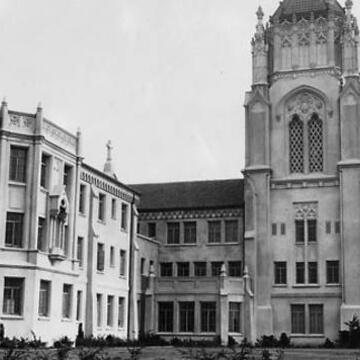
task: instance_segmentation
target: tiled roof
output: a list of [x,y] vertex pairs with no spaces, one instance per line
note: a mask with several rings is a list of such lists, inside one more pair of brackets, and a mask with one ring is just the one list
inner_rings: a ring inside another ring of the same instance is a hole
[[161,183],[153,184],[146,184],[128,185],[140,194],[140,200],[139,211],[145,211],[178,210],[183,209],[199,209],[222,208],[229,208],[242,207],[244,202],[243,180],[239,179],[231,180],[200,181],[188,182]]
[[290,19],[293,14],[304,16],[313,12],[315,14],[321,14],[325,17],[330,9],[336,13],[341,14],[345,13],[340,4],[336,1],[324,0],[283,0],[280,4],[273,17],[281,20],[285,19]]

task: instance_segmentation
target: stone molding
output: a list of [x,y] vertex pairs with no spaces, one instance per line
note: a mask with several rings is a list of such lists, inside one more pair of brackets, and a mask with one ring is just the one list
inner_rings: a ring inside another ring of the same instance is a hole
[[243,216],[243,209],[223,209],[195,210],[184,210],[164,211],[140,213],[139,216],[139,220],[144,221],[169,220],[188,220],[203,219],[226,218],[238,218]]

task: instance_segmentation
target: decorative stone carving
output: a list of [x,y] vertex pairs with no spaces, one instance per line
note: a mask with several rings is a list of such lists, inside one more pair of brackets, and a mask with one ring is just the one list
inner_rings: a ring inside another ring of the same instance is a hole
[[313,114],[313,113],[317,113],[320,117],[324,118],[325,107],[324,103],[319,97],[312,93],[308,92],[301,92],[289,100],[286,104],[285,109],[287,117],[290,118],[296,113],[300,119],[305,120],[309,119]]
[[9,117],[9,125],[10,127],[27,128],[33,130],[34,126],[34,118],[33,118],[29,116],[13,114],[10,114]]
[[317,219],[318,211],[318,203],[314,202],[308,202],[310,203],[303,202],[305,203],[295,203],[293,204],[294,210],[294,216],[296,220],[302,220]]

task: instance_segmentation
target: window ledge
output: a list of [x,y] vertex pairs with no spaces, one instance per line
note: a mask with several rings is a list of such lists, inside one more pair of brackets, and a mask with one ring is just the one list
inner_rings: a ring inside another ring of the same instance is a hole
[[50,317],[46,316],[39,316],[38,319],[38,321],[50,321],[51,320]]
[[101,224],[105,226],[106,225],[106,221],[104,220],[98,219],[97,222],[99,224]]
[[322,287],[318,284],[297,284],[292,286],[294,288],[318,288]]
[[119,275],[119,278],[123,280],[126,280],[127,278],[127,277],[123,275]]
[[104,275],[105,271],[104,273],[104,270],[98,270],[97,269],[96,274],[103,275]]
[[209,243],[209,242],[205,245],[210,246],[222,246],[227,244],[225,243],[220,242],[218,243]]
[[273,287],[276,288],[288,288],[288,284],[273,284]]
[[290,334],[290,337],[293,338],[316,338],[314,339],[319,338],[323,338],[326,336],[323,334]]
[[341,284],[339,283],[335,283],[333,284],[326,284],[325,286],[330,288],[341,287]]
[[87,216],[85,212],[80,212],[79,210],[78,215],[84,218],[88,217]]
[[21,187],[25,187],[27,186],[26,182],[19,182],[11,180],[9,180],[8,183],[10,185]]
[[128,230],[123,228],[119,229],[122,231],[120,232],[127,233],[128,233]]
[[24,320],[24,317],[21,315],[7,315],[5,314],[0,317],[1,320]]
[[73,321],[72,319],[68,318],[63,318],[62,317],[61,322],[70,323],[74,322]]
[[23,252],[28,251],[24,248],[16,247],[11,247],[3,246],[5,247],[0,247],[0,250],[5,251],[19,252]]

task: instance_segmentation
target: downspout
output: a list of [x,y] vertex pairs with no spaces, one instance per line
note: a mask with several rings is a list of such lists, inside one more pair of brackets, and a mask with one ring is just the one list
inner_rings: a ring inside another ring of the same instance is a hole
[[127,323],[127,339],[130,340],[131,338],[131,330],[132,326],[131,321],[131,313],[132,305],[131,307],[132,302],[133,290],[133,281],[132,281],[134,270],[133,266],[134,258],[133,260],[134,252],[134,214],[135,196],[133,193],[133,197],[131,203],[130,218],[129,249],[129,265],[128,288],[128,300]]

